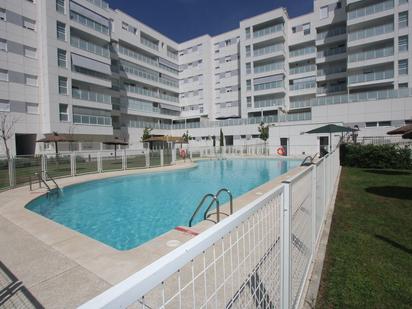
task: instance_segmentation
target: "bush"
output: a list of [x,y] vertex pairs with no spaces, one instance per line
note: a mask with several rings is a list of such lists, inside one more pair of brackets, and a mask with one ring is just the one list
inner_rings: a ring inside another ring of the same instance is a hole
[[411,149],[407,147],[403,148],[396,145],[376,145],[370,144],[366,145],[356,144],[343,144],[340,149],[341,161],[341,165],[344,166],[364,168],[399,169],[411,169],[412,167]]

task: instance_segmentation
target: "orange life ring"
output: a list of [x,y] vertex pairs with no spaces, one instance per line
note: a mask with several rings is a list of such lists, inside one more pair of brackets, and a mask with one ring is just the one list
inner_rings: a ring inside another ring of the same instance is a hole
[[179,153],[180,157],[185,158],[186,157],[186,153],[185,149],[180,149]]
[[284,156],[285,155],[285,151],[283,147],[279,147],[277,150],[277,154],[281,156]]

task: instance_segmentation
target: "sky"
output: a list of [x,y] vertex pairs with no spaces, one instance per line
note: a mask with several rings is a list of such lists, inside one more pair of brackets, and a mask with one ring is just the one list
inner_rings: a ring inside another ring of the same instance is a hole
[[313,0],[108,0],[111,8],[117,8],[136,18],[140,21],[170,38],[179,43],[208,33],[212,36],[223,33],[238,27],[240,20],[254,16],[276,8],[283,7],[287,8],[289,17],[295,17],[313,11]]

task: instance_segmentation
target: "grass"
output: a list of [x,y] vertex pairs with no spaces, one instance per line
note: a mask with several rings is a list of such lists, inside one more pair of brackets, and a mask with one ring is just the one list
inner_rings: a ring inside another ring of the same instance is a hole
[[412,171],[377,170],[349,168],[343,168],[327,249],[316,308],[411,308],[412,300]]

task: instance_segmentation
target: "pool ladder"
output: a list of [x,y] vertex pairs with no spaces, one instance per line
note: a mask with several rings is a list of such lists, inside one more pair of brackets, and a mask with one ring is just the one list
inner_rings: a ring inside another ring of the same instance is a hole
[[[210,221],[214,223],[218,223],[220,220],[220,216],[223,215],[228,216],[233,213],[233,197],[231,193],[228,189],[224,188],[222,188],[215,194],[207,193],[209,194],[204,195],[197,207],[192,215],[191,219],[189,221],[189,227],[192,227],[192,224],[194,219],[208,198],[211,198],[211,201],[207,207],[203,215],[203,219],[206,220]],[[225,213],[220,211],[220,204],[219,197],[223,192],[227,193],[230,199],[230,214]],[[216,212],[209,213],[209,211],[214,204],[216,204]],[[214,215],[216,215],[216,221],[215,221],[209,218]]]
[[[50,193],[57,192],[57,193],[61,191],[61,190],[57,183],[47,172],[48,171],[43,171],[40,173],[36,173],[34,174],[37,178],[38,179],[39,187],[41,187],[42,182],[46,187],[48,191],[48,195]],[[47,180],[51,180],[55,186],[55,188],[51,188],[47,182]],[[32,178],[30,175],[29,179],[30,191],[32,191]],[[44,178],[41,176],[44,175]]]

